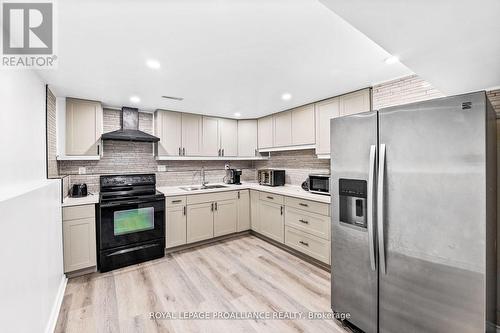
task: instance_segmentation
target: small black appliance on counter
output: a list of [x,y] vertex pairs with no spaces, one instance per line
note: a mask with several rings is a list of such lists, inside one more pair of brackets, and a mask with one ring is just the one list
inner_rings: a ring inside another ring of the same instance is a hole
[[261,169],[259,170],[258,171],[258,181],[260,185],[273,186],[284,186],[285,184],[285,170],[279,169]]
[[70,196],[73,197],[77,198],[80,197],[84,197],[88,195],[87,186],[84,182],[83,184],[74,184],[71,189]]
[[226,184],[230,184],[241,185],[240,177],[242,173],[241,169],[227,169],[226,172],[226,178],[225,176],[224,181]]

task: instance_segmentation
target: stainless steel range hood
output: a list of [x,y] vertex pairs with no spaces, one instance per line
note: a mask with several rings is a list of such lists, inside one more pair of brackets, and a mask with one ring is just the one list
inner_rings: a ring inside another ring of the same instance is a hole
[[123,107],[122,108],[121,129],[112,132],[104,133],[101,137],[102,140],[112,140],[127,141],[150,142],[158,142],[160,139],[157,137],[144,132],[138,129],[139,121],[139,113],[137,108]]

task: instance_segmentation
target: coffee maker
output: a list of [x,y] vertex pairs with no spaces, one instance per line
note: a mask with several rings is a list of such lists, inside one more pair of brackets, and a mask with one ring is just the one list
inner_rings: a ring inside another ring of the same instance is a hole
[[231,169],[231,168],[226,170],[226,178],[225,176],[224,181],[226,184],[230,184],[241,185],[240,178],[240,177],[242,173],[241,169]]

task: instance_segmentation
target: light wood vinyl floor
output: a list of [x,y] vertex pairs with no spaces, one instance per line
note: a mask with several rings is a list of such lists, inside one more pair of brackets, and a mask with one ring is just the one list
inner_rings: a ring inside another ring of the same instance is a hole
[[164,258],[102,274],[98,273],[69,279],[55,332],[276,332],[344,332],[332,319],[318,320],[252,320],[194,320],[150,319],[150,312],[219,311],[252,312],[257,311],[330,312],[330,274],[254,236],[248,235],[170,254]]

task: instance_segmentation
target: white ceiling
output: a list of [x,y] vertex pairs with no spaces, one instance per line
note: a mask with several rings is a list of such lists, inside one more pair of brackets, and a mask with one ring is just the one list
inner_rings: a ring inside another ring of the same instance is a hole
[[[41,70],[40,74],[49,84],[58,96],[67,96],[98,100],[109,106],[133,105],[128,99],[134,94],[142,100],[137,105],[141,110],[152,111],[159,108],[230,117],[239,112],[243,118],[260,116],[365,87],[412,73],[401,63],[389,65],[384,62],[389,54],[330,10],[316,0],[247,0],[109,1],[86,1],[66,0],[57,2],[58,56],[59,64],[56,70]],[[149,69],[144,63],[150,58],[159,60],[162,67],[158,70]],[[183,102],[161,99],[161,95],[185,97]],[[280,96],[286,92],[293,94],[290,101],[283,101]]]
[[481,90],[500,86],[500,0],[494,0],[336,0],[320,0],[327,6],[389,52],[400,57],[400,61],[431,83],[442,92],[449,95]]

